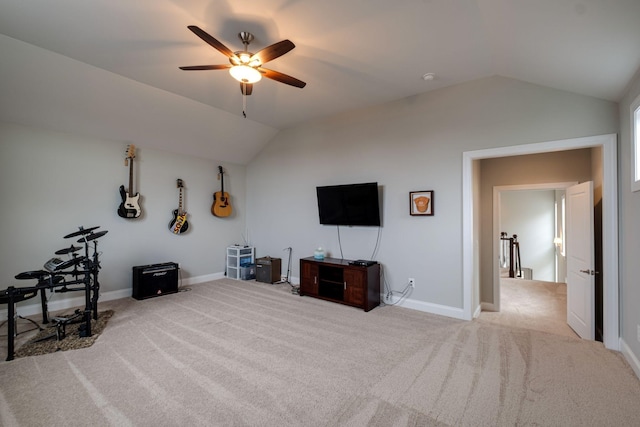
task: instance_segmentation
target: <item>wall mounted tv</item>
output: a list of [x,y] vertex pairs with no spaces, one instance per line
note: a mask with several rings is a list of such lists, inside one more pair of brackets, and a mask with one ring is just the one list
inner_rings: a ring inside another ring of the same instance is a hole
[[317,192],[318,207],[320,224],[329,225],[364,226],[380,226],[380,212],[378,192],[378,186],[376,182],[368,183],[328,186],[320,186],[316,188]]

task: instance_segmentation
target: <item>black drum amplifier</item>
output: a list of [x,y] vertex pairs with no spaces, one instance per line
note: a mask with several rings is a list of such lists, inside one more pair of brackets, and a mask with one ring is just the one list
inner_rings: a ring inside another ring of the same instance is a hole
[[177,263],[171,263],[156,264],[141,266],[137,266],[133,267],[133,288],[132,297],[139,300],[178,292],[178,274],[179,268]]

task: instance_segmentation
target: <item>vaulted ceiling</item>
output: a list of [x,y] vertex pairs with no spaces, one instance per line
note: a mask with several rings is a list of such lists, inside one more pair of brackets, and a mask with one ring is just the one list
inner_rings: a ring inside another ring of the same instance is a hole
[[[497,75],[617,102],[640,65],[640,0],[271,0],[90,0],[0,0],[0,43],[0,100],[0,119],[102,137],[170,150],[180,145],[180,150],[196,156],[246,164],[278,131],[314,119],[382,103],[489,76]],[[254,85],[253,94],[245,99],[247,119],[243,118],[243,99],[237,82],[225,71],[181,71],[178,66],[229,63],[226,58],[187,29],[190,24],[200,27],[234,51],[243,49],[237,33],[248,30],[256,37],[248,49],[254,52],[286,38],[296,44],[296,48],[269,63],[268,67],[307,82],[303,90],[264,78]],[[434,80],[423,80],[425,73],[434,73]]]

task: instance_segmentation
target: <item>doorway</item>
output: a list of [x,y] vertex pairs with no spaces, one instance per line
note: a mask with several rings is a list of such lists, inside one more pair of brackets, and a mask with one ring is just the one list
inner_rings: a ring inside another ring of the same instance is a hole
[[[525,250],[534,251],[538,253],[533,262],[526,262],[532,258],[526,257],[523,267],[531,269],[532,279],[547,281],[557,281],[559,258],[558,248],[553,246],[555,236],[560,236],[559,231],[561,224],[556,224],[556,212],[548,212],[548,215],[554,215],[551,219],[547,218],[546,224],[549,228],[547,237],[548,243],[547,247],[535,247],[527,246],[527,234],[518,237]],[[503,229],[504,221],[503,222],[502,204],[503,196],[514,193],[526,194],[536,192],[561,192],[578,182],[569,180],[568,182],[514,185],[497,186],[493,188],[493,228],[492,235],[494,239],[493,250],[493,258],[498,260],[501,256],[501,246],[499,238],[501,232],[507,232],[510,236],[509,230]],[[492,305],[487,304],[487,308],[494,311],[500,311],[500,269],[495,267],[493,277],[493,289],[494,301]],[[542,263],[553,263],[553,273],[549,272],[542,274],[537,271]],[[523,221],[540,221],[533,217]],[[551,259],[546,256],[550,251],[554,252]],[[529,234],[537,233],[535,225]],[[543,245],[538,239],[537,245]],[[520,229],[511,231],[523,231]]]
[[554,141],[473,151],[463,153],[463,310],[464,318],[470,320],[480,314],[480,264],[474,256],[479,246],[481,233],[479,217],[479,194],[480,186],[479,161],[483,159],[541,153],[545,153],[584,148],[600,147],[602,151],[600,162],[602,173],[602,193],[601,197],[602,215],[602,266],[601,273],[603,285],[603,344],[610,349],[619,350],[619,319],[618,271],[617,200],[617,136],[613,134]]
[[479,316],[481,320],[492,323],[519,327],[569,337],[578,337],[567,324],[567,287],[563,267],[563,248],[561,244],[563,235],[562,200],[565,189],[578,183],[570,180],[570,182],[493,186],[493,236],[500,236],[505,231],[509,238],[516,234],[520,249],[522,274],[516,269],[514,278],[509,277],[509,240],[496,240],[494,247],[494,258],[498,260],[494,278],[494,304],[482,304],[483,310]]

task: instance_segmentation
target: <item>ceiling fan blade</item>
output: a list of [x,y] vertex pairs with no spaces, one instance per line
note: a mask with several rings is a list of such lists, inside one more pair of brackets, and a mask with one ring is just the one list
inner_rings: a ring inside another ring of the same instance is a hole
[[276,71],[260,67],[259,66],[258,71],[262,73],[264,77],[270,78],[270,79],[293,86],[300,88],[304,88],[306,85],[306,83],[293,77],[287,75]]
[[247,95],[247,96],[252,94],[253,84],[247,83],[240,83],[240,86],[241,92],[243,95]]
[[179,67],[180,69],[185,70],[211,70],[228,69],[232,67],[232,65],[230,64],[222,64],[218,65],[211,65],[189,66],[183,66]]
[[223,54],[228,57],[235,57],[234,51],[232,51],[212,36],[203,30],[196,26],[187,26],[190,30],[204,41],[216,49]]
[[279,57],[290,51],[295,47],[294,43],[289,40],[284,40],[266,47],[258,52],[252,56],[252,59],[257,58],[259,59],[261,64],[263,64]]

